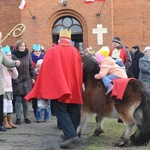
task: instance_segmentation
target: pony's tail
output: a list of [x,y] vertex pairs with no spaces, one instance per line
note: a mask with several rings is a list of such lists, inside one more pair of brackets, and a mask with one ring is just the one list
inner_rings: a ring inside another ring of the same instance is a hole
[[139,106],[142,111],[142,117],[141,124],[137,126],[137,130],[133,136],[130,137],[132,138],[130,138],[133,145],[141,146],[144,145],[148,144],[148,143],[150,139],[150,92],[146,91],[143,91],[142,96],[142,98],[140,106]]

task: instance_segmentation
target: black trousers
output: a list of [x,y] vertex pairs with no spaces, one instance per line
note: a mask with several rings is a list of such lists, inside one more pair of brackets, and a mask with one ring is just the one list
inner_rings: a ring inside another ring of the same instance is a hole
[[34,98],[32,100],[32,106],[34,113],[35,118],[36,116],[37,104],[37,100],[38,99]]
[[54,110],[60,126],[62,129],[67,139],[72,138],[76,136],[77,136],[76,130],[79,124],[80,120],[81,105],[79,104],[68,104],[62,103],[56,100],[53,100],[53,104]]
[[55,114],[53,106],[53,99],[51,102],[51,113],[54,117]]
[[0,126],[3,126],[3,95],[0,95]]

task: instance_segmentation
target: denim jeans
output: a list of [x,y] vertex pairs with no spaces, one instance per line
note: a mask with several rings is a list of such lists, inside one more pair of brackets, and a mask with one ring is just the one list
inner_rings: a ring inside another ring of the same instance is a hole
[[104,84],[104,85],[107,89],[108,85],[112,82],[112,79],[116,78],[120,78],[114,75],[110,75],[112,74],[108,75],[102,78],[102,80]]
[[50,119],[50,105],[51,101],[49,99],[48,101],[49,105],[48,106],[46,109],[42,109],[37,106],[36,115],[36,119],[37,121],[41,121],[43,112],[44,114],[44,119],[45,121],[49,121]]
[[73,138],[77,136],[76,130],[78,126],[80,121],[81,105],[79,104],[68,104],[62,103],[56,100],[53,100],[53,105],[56,116],[60,126],[61,127],[66,138],[67,139]]

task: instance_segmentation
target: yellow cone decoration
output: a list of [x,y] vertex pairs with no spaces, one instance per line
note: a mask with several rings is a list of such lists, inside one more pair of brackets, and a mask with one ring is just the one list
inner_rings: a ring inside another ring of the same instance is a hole
[[103,56],[108,57],[110,52],[109,47],[108,46],[104,46],[97,52],[99,53]]

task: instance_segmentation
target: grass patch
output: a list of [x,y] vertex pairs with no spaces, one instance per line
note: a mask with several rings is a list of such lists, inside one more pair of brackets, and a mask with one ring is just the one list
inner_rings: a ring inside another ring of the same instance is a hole
[[[86,150],[119,150],[120,148],[113,146],[116,144],[123,133],[125,129],[125,125],[121,123],[118,123],[117,119],[115,119],[105,118],[103,121],[103,128],[105,132],[98,136],[92,136],[95,129],[96,124],[95,120],[95,116],[93,115],[91,122],[88,124],[87,129],[89,125],[91,130],[90,132],[88,129],[89,139],[87,143],[89,144],[86,146]],[[135,131],[136,127],[135,127],[132,132],[133,133]]]

